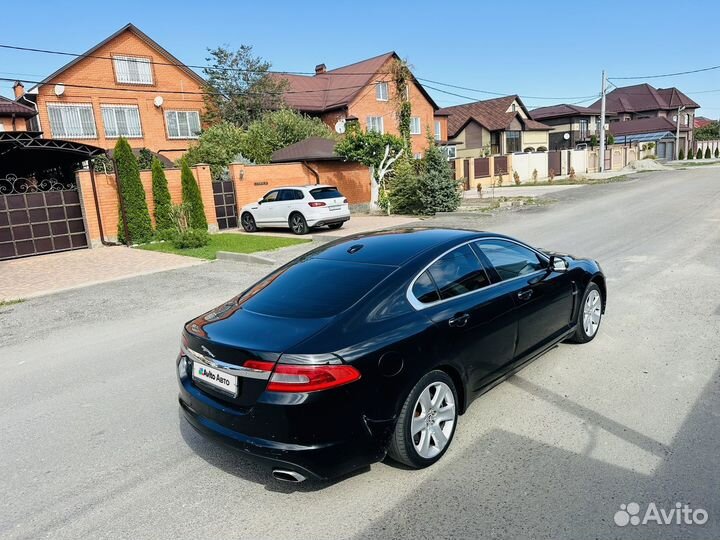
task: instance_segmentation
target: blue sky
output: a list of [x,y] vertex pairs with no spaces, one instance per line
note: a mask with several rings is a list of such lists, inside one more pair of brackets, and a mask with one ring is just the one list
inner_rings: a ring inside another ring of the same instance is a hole
[[[392,50],[410,61],[416,76],[475,89],[537,97],[523,99],[530,108],[574,99],[538,99],[542,97],[562,98],[598,94],[603,67],[611,77],[661,74],[720,65],[720,2],[702,0],[691,3],[607,1],[602,3],[554,1],[486,2],[449,0],[443,2],[335,1],[211,2],[126,1],[106,3],[76,0],[70,3],[35,3],[30,10],[24,2],[6,2],[2,9],[4,21],[20,20],[22,24],[3,24],[0,43],[81,53],[130,21],[186,63],[203,65],[207,46],[249,44],[277,70],[310,71],[321,61],[332,68]],[[697,74],[646,80],[657,87],[676,86],[703,106],[699,114],[715,118],[720,117],[720,69]],[[65,57],[0,49],[0,77],[36,80],[46,76],[69,60]],[[472,101],[430,90],[441,106]],[[470,98],[485,99],[491,95],[437,86]],[[0,81],[0,94],[11,96],[11,82]],[[614,81],[619,85],[645,81]]]

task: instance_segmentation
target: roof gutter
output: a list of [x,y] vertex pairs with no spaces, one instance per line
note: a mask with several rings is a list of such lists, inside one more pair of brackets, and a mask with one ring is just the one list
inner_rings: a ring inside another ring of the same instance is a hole
[[303,161],[301,162],[304,168],[305,168],[315,177],[316,181],[316,185],[320,185],[320,177],[319,172],[311,167],[310,166],[307,161]]
[[104,233],[104,228],[103,228],[101,212],[99,204],[95,179],[94,168],[94,164],[91,159],[89,162],[89,169],[94,202],[97,217],[101,243],[105,246],[116,246],[122,244],[110,242],[106,240]]

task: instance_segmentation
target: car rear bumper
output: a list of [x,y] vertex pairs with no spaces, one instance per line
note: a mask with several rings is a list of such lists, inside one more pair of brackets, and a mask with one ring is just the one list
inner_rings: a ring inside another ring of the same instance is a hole
[[321,216],[310,218],[308,218],[307,222],[308,226],[314,227],[318,226],[322,226],[340,223],[343,223],[350,220],[350,215],[337,216],[333,215],[329,215],[327,216]]
[[[385,450],[372,434],[359,413],[338,423],[337,404],[331,403],[321,406],[316,404],[303,405],[258,403],[248,410],[240,411],[231,408],[196,387],[189,377],[180,377],[179,403],[184,416],[191,426],[204,435],[250,456],[261,460],[272,467],[300,472],[305,477],[323,480],[340,476],[380,460],[385,456]],[[323,419],[322,410],[329,411]]]

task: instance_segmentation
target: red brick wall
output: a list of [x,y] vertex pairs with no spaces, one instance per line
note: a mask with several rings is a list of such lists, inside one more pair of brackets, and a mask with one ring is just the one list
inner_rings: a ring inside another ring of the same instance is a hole
[[13,121],[12,117],[2,117],[0,120],[0,131],[26,131],[26,118],[15,118],[13,126]]
[[[284,186],[297,186],[312,185],[318,183],[315,175],[301,163],[289,163],[285,164],[257,165],[246,165],[234,164],[230,166],[230,173],[235,182],[238,207],[260,200],[269,190]],[[369,168],[360,164],[339,162],[315,162],[307,164],[319,174],[319,183],[334,185],[347,197],[349,204],[361,204],[370,202],[370,184],[371,180]]]
[[[95,173],[95,181],[105,239],[110,240],[116,240],[119,210],[115,174]],[[90,174],[86,169],[77,173],[78,180],[80,187],[89,237],[94,242],[98,242],[100,238],[97,211],[95,205]],[[217,229],[217,219],[215,213],[210,171],[208,166],[200,165],[191,168],[200,188],[206,215],[210,229]],[[180,169],[165,169],[172,202],[178,204],[182,202],[181,177]],[[152,220],[154,225],[154,202],[152,196],[152,189],[151,170],[141,171],[141,179],[146,195],[146,199]]]
[[[143,137],[128,139],[133,148],[146,147],[153,151],[171,150],[162,154],[173,160],[181,156],[184,150],[192,143],[192,139],[168,139],[166,130],[164,110],[192,110],[202,113],[204,109],[202,95],[174,93],[167,92],[202,92],[202,88],[198,81],[176,66],[152,64],[154,85],[135,85],[116,83],[113,61],[105,57],[124,55],[148,58],[155,62],[168,63],[173,62],[128,30],[93,53],[93,58],[84,58],[51,81],[41,87],[37,98],[41,128],[46,138],[52,137],[47,107],[47,103],[92,103],[97,135],[96,139],[83,139],[78,141],[108,149],[114,147],[117,138],[106,138],[100,107],[101,104],[138,105]],[[61,98],[54,94],[54,87],[56,83],[101,87],[110,89],[79,88],[67,86]],[[162,108],[155,107],[153,101],[157,95],[165,99]]]

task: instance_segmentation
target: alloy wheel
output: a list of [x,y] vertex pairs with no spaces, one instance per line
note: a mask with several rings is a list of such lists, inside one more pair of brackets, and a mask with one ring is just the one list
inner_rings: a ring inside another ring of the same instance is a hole
[[291,227],[292,231],[296,234],[303,234],[305,231],[305,225],[303,217],[297,214],[292,217],[291,222]]
[[453,393],[449,386],[443,382],[433,382],[422,391],[415,405],[411,422],[411,434],[413,445],[419,456],[426,459],[430,459],[440,454],[447,445],[453,431],[456,419],[456,407]]
[[253,218],[249,213],[245,213],[244,215],[243,213],[241,220],[243,228],[248,232],[254,231],[255,227],[255,223]]
[[583,327],[585,332],[588,337],[594,336],[600,323],[602,309],[600,293],[596,290],[591,290],[585,301],[583,312]]

